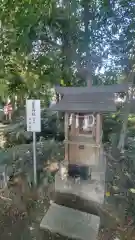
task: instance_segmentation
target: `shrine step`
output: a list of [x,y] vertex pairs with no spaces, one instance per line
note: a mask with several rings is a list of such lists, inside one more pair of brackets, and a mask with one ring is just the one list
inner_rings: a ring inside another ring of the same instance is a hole
[[48,211],[45,215],[41,222],[40,227],[41,229],[50,231],[53,233],[59,234],[73,239],[88,240],[95,240],[97,239],[100,221],[100,217],[82,212],[80,211],[65,207],[57,205],[58,204],[53,203],[50,207]]

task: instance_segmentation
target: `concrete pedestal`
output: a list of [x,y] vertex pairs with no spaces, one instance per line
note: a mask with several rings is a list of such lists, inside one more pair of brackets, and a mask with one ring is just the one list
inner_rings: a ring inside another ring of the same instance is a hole
[[[105,184],[106,161],[106,160],[102,151],[102,155],[101,153],[100,158],[99,164],[92,168],[91,175],[88,179],[84,180],[80,178],[76,178],[70,177],[66,173],[63,178],[60,171],[58,172],[55,177],[55,192],[74,194],[83,198],[84,199],[96,202],[101,204],[104,202]],[[68,169],[68,162],[63,162],[63,166],[67,169]]]
[[105,180],[104,182],[104,179],[105,173],[92,173],[92,179],[84,180],[79,180],[81,179],[76,180],[70,177],[64,178],[66,179],[61,179],[59,172],[58,172],[55,177],[55,192],[68,193],[72,193],[85,199],[88,200],[94,201],[101,204],[104,202]]

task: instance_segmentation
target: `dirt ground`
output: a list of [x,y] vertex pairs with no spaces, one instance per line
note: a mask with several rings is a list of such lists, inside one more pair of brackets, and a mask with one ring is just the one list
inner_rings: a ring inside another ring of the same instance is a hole
[[[29,194],[21,196],[18,188],[14,188],[14,197],[12,197],[12,201],[0,199],[0,239],[5,240],[57,240],[55,239],[61,240],[65,240],[66,238],[57,234],[54,235],[48,232],[46,232],[40,229],[40,223],[43,217],[49,206],[52,195],[54,191],[54,185],[53,183],[45,187],[39,187],[38,192],[34,190]],[[109,229],[100,229],[98,240],[114,240],[116,235],[116,231]],[[125,238],[119,238],[122,239],[127,239]],[[130,240],[132,239],[134,238],[130,238]],[[89,239],[92,240],[94,239]]]
[[20,201],[21,199],[16,196],[16,202],[12,202],[7,200],[0,200],[0,239],[9,240],[7,239],[14,240],[34,240],[39,239],[37,240],[47,239],[49,239],[44,236],[44,233],[39,229],[39,225],[42,218],[45,212],[49,205],[49,197],[47,193],[47,189],[46,188],[46,193],[44,194],[45,196],[38,195],[39,199],[37,198],[33,200],[26,201],[22,198],[22,202]]
[[[38,193],[34,191],[34,196],[37,196],[32,199],[33,200],[26,201],[26,198],[21,198],[17,196],[17,191],[15,191],[16,193],[16,200],[11,201],[7,200],[0,199],[0,239],[3,240],[49,240],[54,239],[65,240],[65,237],[61,236],[57,234],[54,235],[48,232],[42,231],[40,228],[40,223],[45,213],[49,207],[52,192],[53,188],[53,184],[48,185],[50,186],[44,188],[38,189]],[[33,192],[32,195],[33,197]]]
[[[41,192],[39,199],[35,201],[33,205],[29,210],[28,205],[26,207],[23,201],[22,204],[19,208],[16,204],[9,203],[11,202],[1,200],[0,203],[0,239],[9,240],[54,240],[56,239],[61,240],[65,240],[66,238],[57,234],[54,235],[48,232],[46,232],[40,229],[40,223],[42,218],[47,210],[49,206],[50,198],[50,190],[46,189],[46,192]],[[111,240],[111,238],[106,238],[106,240]]]

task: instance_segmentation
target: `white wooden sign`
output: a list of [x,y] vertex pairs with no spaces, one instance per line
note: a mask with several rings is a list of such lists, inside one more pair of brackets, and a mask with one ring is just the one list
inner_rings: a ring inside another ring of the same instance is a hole
[[31,100],[26,100],[26,111],[27,127],[27,131],[32,132],[41,132],[41,115],[40,100],[35,100],[29,99]]

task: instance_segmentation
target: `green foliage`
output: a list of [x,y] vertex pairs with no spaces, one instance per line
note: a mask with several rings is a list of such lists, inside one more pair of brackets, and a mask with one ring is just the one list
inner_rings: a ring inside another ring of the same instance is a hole
[[[57,1],[49,0],[35,0],[34,2],[21,0],[20,2],[14,1],[2,1],[0,5],[0,29],[1,27],[0,40],[1,55],[0,62],[1,69],[0,72],[0,95],[4,98],[12,92],[18,96],[21,91],[22,97],[30,96],[39,97],[40,94],[44,99],[43,93],[49,84],[51,86],[58,83],[63,79],[65,85],[84,85],[85,75],[81,73],[81,68],[87,67],[93,76],[93,80],[94,84],[112,84],[119,81],[125,76],[125,72],[129,67],[128,59],[133,55],[134,43],[133,41],[134,37],[134,18],[132,17],[134,13],[132,1],[128,4],[123,1],[110,2],[106,1],[95,1],[75,0],[74,3],[65,0],[59,5]],[[95,70],[98,71],[104,67],[105,74],[99,74],[95,76]],[[109,55],[109,61],[107,60]]]
[[127,136],[130,137],[135,137],[135,127],[133,126],[128,128]]

